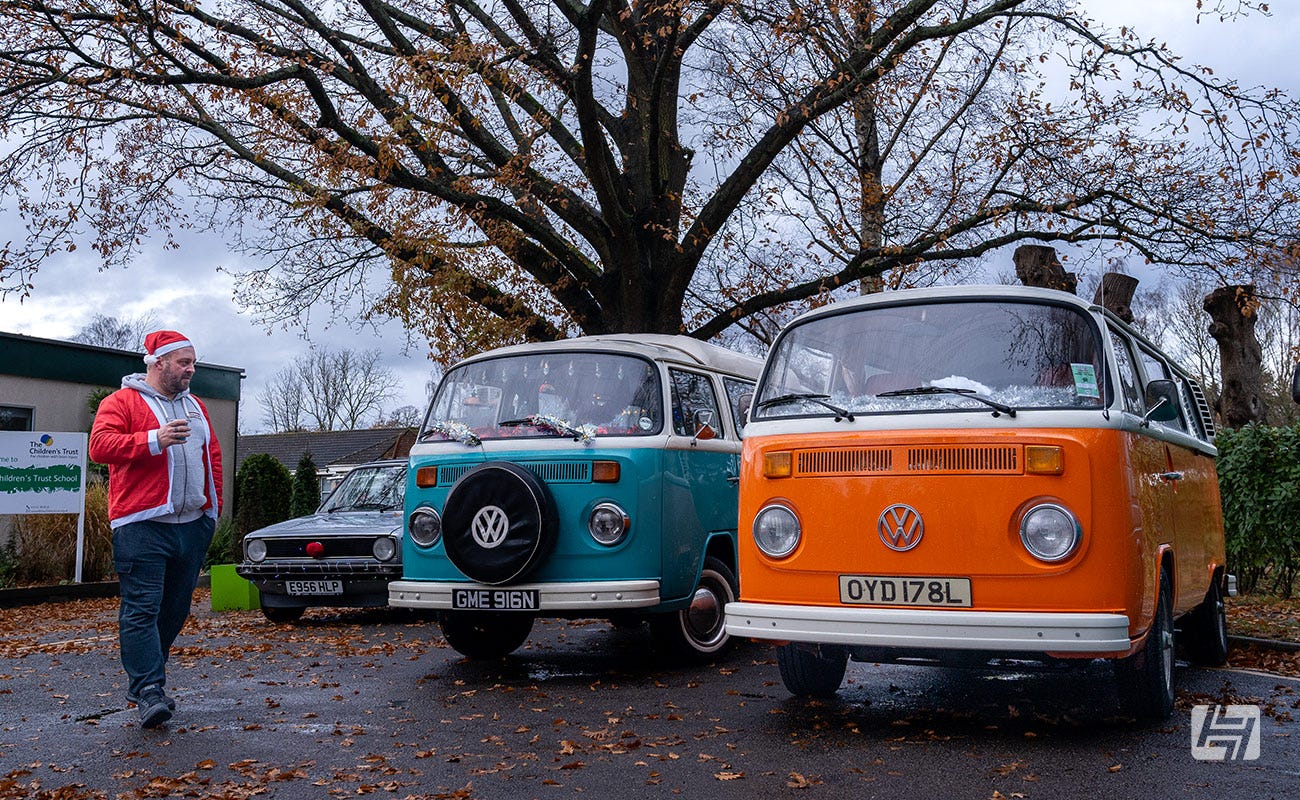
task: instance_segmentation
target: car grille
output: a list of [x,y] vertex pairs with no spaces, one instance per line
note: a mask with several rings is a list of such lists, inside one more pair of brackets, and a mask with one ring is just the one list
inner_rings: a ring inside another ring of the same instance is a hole
[[285,539],[265,539],[267,546],[267,558],[312,558],[306,554],[306,545],[311,542],[320,542],[324,548],[323,559],[358,557],[372,557],[375,535],[366,537],[327,537],[313,538],[309,537]]
[[[516,461],[517,464],[530,470],[545,483],[590,483],[592,466],[590,461]],[[439,466],[438,471],[438,486],[451,486],[475,465],[456,465],[454,466]]]
[[811,477],[850,474],[896,475],[925,473],[936,474],[1020,474],[1023,468],[1019,445],[997,445],[955,446],[935,445],[931,446],[907,446],[852,449],[848,448],[800,451],[796,455],[796,476]]

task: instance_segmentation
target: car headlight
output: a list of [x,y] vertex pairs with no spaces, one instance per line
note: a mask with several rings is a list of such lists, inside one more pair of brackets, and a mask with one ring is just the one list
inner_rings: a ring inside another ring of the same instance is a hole
[[264,561],[267,555],[267,546],[265,541],[261,539],[251,539],[246,542],[245,549],[247,558],[252,562],[260,562]]
[[376,539],[372,546],[372,552],[375,558],[381,562],[390,560],[396,555],[396,544],[394,539],[385,536]]
[[801,527],[798,519],[791,509],[783,505],[774,504],[761,509],[754,521],[752,530],[755,542],[762,552],[771,558],[782,558],[793,552],[798,545],[801,537]]
[[426,506],[421,506],[412,512],[408,521],[408,530],[413,541],[418,545],[425,547],[431,547],[439,541],[441,534],[441,519],[437,512]]
[[630,525],[630,517],[621,507],[613,503],[602,503],[594,507],[589,517],[588,524],[589,533],[598,543],[608,546],[613,546],[622,540]]
[[1035,506],[1027,511],[1022,518],[1019,531],[1022,542],[1031,555],[1044,562],[1057,562],[1069,557],[1076,549],[1082,537],[1081,526],[1072,513],[1061,505],[1046,503]]

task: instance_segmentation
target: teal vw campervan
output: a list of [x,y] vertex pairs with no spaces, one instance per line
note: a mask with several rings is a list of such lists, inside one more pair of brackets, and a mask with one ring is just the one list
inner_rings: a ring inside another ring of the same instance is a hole
[[726,648],[723,607],[736,598],[736,521],[741,427],[762,362],[685,336],[615,335],[504,347],[460,362],[440,381],[410,456],[402,580],[389,584],[390,605],[437,611],[446,640],[468,658],[497,658],[523,644],[537,616],[608,618],[620,623],[648,620],[658,645],[681,657],[709,658]]

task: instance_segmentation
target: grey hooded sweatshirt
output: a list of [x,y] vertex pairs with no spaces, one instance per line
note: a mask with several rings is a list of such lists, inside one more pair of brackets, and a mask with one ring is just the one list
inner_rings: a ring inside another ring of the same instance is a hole
[[191,398],[188,390],[183,391],[173,398],[169,398],[159,392],[147,382],[145,373],[135,373],[122,378],[122,387],[133,389],[140,393],[148,405],[165,420],[188,419],[191,434],[184,443],[171,446],[166,450],[171,476],[171,501],[174,513],[154,517],[155,521],[167,523],[186,523],[203,516],[203,506],[207,503],[203,447],[208,435],[206,419],[196,401]]

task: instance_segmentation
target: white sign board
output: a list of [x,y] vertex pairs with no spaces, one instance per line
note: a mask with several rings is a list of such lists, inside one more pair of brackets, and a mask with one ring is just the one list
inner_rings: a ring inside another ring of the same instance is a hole
[[88,439],[87,433],[59,432],[20,432],[0,431],[0,514],[82,513],[83,505]]

